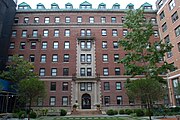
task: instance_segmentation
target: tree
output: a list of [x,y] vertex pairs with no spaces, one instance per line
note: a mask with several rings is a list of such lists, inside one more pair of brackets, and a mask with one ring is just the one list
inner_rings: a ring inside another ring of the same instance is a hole
[[[20,81],[19,85],[19,89],[18,94],[19,95],[21,100],[25,101],[26,104],[29,104],[28,111],[28,115],[29,113],[30,115],[31,106],[33,102],[37,100],[38,97],[42,97],[44,96],[46,92],[45,91],[45,86],[43,81],[41,81],[37,78],[28,78],[30,79],[25,79],[21,81]],[[29,115],[28,116],[29,119]]]
[[[160,39],[160,41],[150,40],[150,38],[153,34],[154,30],[153,29],[153,25],[149,22],[151,21],[146,21],[144,16],[144,12],[141,8],[137,10],[132,10],[128,11],[126,16],[126,20],[124,24],[124,27],[129,31],[125,37],[119,41],[119,45],[123,48],[123,50],[127,52],[126,56],[119,61],[120,63],[124,64],[125,70],[126,70],[126,74],[131,75],[134,77],[137,75],[144,75],[144,77],[142,80],[146,81],[144,82],[149,82],[150,80],[155,81],[157,81],[161,83],[166,83],[162,76],[160,74],[164,73],[164,74],[168,72],[168,70],[172,70],[175,67],[171,64],[169,64],[165,61],[160,62],[163,58],[166,52],[168,52],[171,50],[172,46],[171,44],[163,43]],[[147,105],[148,109],[150,110],[151,105]],[[153,99],[157,97],[155,96],[151,96]],[[150,104],[147,101],[146,102],[146,104]],[[131,85],[126,85],[129,86],[134,84],[129,84]],[[151,120],[151,115],[150,117],[149,115],[150,119]],[[139,87],[141,86],[136,86]]]

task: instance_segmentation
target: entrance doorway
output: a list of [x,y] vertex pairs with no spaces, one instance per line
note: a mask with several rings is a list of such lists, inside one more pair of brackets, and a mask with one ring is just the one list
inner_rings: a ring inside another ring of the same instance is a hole
[[82,95],[82,109],[91,109],[91,96],[88,94],[86,93]]

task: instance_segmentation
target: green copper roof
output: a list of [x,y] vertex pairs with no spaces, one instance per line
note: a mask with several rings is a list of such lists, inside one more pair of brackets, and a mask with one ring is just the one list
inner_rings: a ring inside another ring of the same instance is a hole
[[51,6],[57,6],[59,4],[55,3],[52,3]]
[[152,7],[152,5],[147,2],[143,4],[142,3],[141,7]]
[[114,6],[120,6],[120,4],[116,3],[114,4],[112,5]]
[[130,3],[126,6],[129,6],[133,7],[135,5],[131,3]]
[[86,1],[82,3],[81,2],[80,6],[90,6],[93,5]]
[[27,3],[23,2],[22,3],[17,6],[29,6]]
[[41,3],[38,3],[37,6],[45,6]]
[[72,6],[72,4],[68,2],[69,3],[64,4],[67,6]]
[[99,6],[106,6],[106,4],[102,3],[100,3]]

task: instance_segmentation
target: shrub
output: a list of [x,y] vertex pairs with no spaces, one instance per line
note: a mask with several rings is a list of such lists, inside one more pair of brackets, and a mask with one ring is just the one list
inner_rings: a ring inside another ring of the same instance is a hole
[[21,118],[19,119],[24,118],[27,116],[25,111],[20,111],[18,114],[18,118]]
[[63,109],[60,109],[60,116],[65,116],[67,113],[67,111]]
[[109,115],[114,115],[114,110],[110,109],[108,110],[107,110],[106,114]]
[[119,114],[125,114],[125,113],[123,109],[121,109],[120,111],[119,109]]
[[125,114],[131,115],[130,114],[134,112],[130,109],[125,109],[124,113],[125,111]]
[[150,116],[149,115],[153,116],[153,112],[152,109],[150,113],[147,108],[144,113],[145,113],[146,116]]
[[141,109],[136,109],[135,108],[134,113],[136,113],[137,116],[144,116],[144,111]]
[[118,111],[116,110],[114,110],[114,115],[117,115],[118,113]]
[[12,116],[14,118],[18,118],[18,113],[13,113]]
[[37,116],[36,112],[32,111],[30,113],[30,118],[36,118]]

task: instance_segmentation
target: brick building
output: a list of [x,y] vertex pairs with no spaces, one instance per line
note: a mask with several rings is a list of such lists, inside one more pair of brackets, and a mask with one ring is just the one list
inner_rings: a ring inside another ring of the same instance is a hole
[[177,68],[177,69],[170,71],[167,75],[168,84],[169,88],[169,98],[170,106],[179,106],[180,104],[180,97],[177,92],[177,87],[179,82],[180,74],[180,33],[180,21],[179,17],[180,13],[180,4],[179,0],[157,0],[156,5],[158,10],[157,13],[157,21],[159,28],[160,37],[163,41],[167,43],[171,43],[174,47],[173,46],[172,51],[170,51],[166,54],[165,59],[168,63],[173,63]]
[[[123,28],[125,13],[128,9],[134,9],[134,4],[128,4],[126,9],[120,9],[120,5],[117,3],[112,6],[112,9],[107,9],[104,3],[99,4],[98,9],[93,9],[91,4],[87,2],[81,3],[79,9],[73,9],[73,5],[68,2],[62,10],[56,3],[51,4],[51,9],[46,9],[43,4],[37,4],[37,9],[32,9],[28,4],[24,3],[19,4],[13,27],[11,41],[8,56],[8,60],[11,60],[12,55],[17,54],[21,57],[31,62],[35,65],[34,71],[39,75],[41,80],[45,81],[47,88],[47,96],[45,99],[39,98],[36,104],[37,106],[50,107],[63,107],[69,109],[75,103],[79,104],[79,109],[94,109],[96,104],[100,104],[104,107],[108,106],[127,107],[132,104],[135,104],[129,101],[124,88],[124,84],[128,76],[124,75],[124,66],[116,61],[125,56],[125,51],[118,47],[118,40],[127,34],[128,30]],[[154,36],[151,37],[151,40],[159,40],[158,29],[156,21],[156,11],[152,9],[152,5],[146,3],[141,6],[145,9],[145,17],[147,20],[151,20],[154,25]]]

